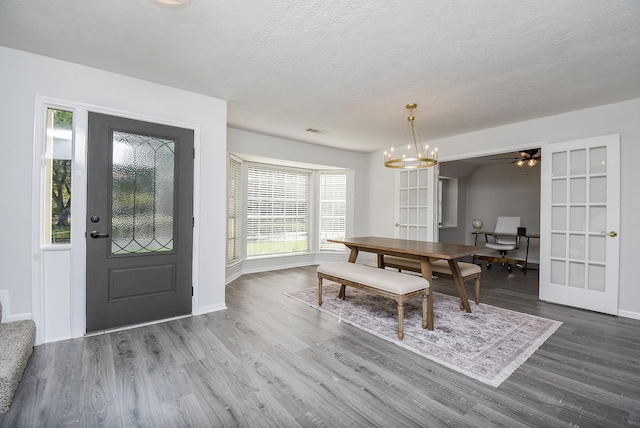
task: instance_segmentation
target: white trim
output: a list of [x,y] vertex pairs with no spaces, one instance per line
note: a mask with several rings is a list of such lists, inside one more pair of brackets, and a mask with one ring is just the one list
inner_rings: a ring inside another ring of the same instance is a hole
[[238,270],[239,271],[234,271],[231,275],[225,278],[225,285],[227,285],[232,282],[238,278],[239,278],[242,276],[242,272]]
[[[73,116],[74,141],[73,146],[74,153],[72,167],[72,189],[80,188],[82,192],[81,198],[77,198],[74,191],[74,199],[71,229],[72,242],[70,275],[72,284],[70,292],[72,312],[70,322],[71,334],[72,338],[81,337],[86,332],[86,239],[84,239],[86,219],[87,168],[87,149],[88,111],[79,109],[74,111]],[[73,221],[73,217],[77,218],[83,221]],[[80,199],[79,204],[74,202]]]
[[228,309],[226,305],[227,304],[219,304],[211,305],[203,307],[197,312],[192,315],[201,315],[205,314],[219,311]]
[[[202,313],[198,310],[199,300],[199,289],[200,223],[198,215],[200,207],[199,195],[201,187],[200,178],[200,161],[201,133],[199,125],[117,109],[103,107],[79,102],[36,95],[35,102],[33,156],[33,172],[38,171],[32,183],[32,313],[36,326],[36,344],[40,344],[47,340],[44,309],[44,268],[42,254],[46,251],[71,251],[71,274],[70,295],[72,311],[69,315],[70,337],[57,338],[53,340],[82,337],[86,331],[86,250],[85,231],[87,180],[87,141],[88,111],[137,120],[190,129],[194,131],[194,148],[196,155],[194,161],[193,213],[194,217],[192,259],[192,285],[194,290],[192,300],[192,313]],[[41,242],[42,231],[43,147],[45,132],[45,111],[50,107],[73,111],[74,145],[74,157],[72,165],[72,187],[74,194],[74,209],[71,234],[72,238],[71,245],[42,247]]]
[[131,325],[124,326],[111,329],[102,330],[88,333],[83,336],[87,337],[98,336],[111,333],[116,332],[124,331],[141,327],[167,322],[191,317],[193,315],[182,315],[165,319],[152,321],[148,322]]
[[37,95],[35,99],[33,157],[32,202],[32,211],[31,215],[32,221],[32,263],[31,267],[32,273],[32,316],[36,325],[35,338],[35,345],[42,344],[44,335],[44,288],[42,255],[40,239],[43,232],[42,211],[43,165],[43,157],[45,133],[46,110],[49,104],[53,104],[53,100],[49,101]]
[[5,316],[4,311],[3,309],[3,313],[2,324],[17,321],[32,320],[32,314],[30,313],[26,313],[14,314],[7,316]]
[[470,159],[479,157],[483,157],[514,152],[521,151],[524,146],[531,148],[539,147],[540,148],[544,146],[548,142],[545,141],[541,142],[535,142],[526,145],[522,144],[501,147],[488,149],[475,152],[463,153],[448,156],[440,157],[439,156],[438,163],[460,160]]
[[629,311],[625,310],[618,310],[618,316],[628,318],[639,320],[640,320],[640,312]]

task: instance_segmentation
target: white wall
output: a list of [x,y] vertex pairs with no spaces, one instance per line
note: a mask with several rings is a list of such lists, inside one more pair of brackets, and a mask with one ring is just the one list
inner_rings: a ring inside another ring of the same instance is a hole
[[[502,164],[484,165],[475,170],[468,178],[467,191],[467,209],[464,224],[466,240],[460,243],[474,245],[473,229],[471,222],[475,217],[483,220],[485,232],[494,230],[498,216],[519,216],[521,220],[521,226],[526,227],[527,233],[536,234],[540,232],[540,166],[532,167],[519,167],[513,164],[504,163]],[[530,239],[529,255],[528,262],[539,263],[539,239]],[[521,259],[525,258],[526,252],[526,247],[522,241],[518,250],[510,252],[510,257]],[[478,240],[478,245],[485,245],[484,237],[480,236]]]
[[225,198],[225,185],[211,185],[226,182],[226,105],[225,101],[148,82],[7,48],[0,47],[0,152],[2,156],[2,168],[3,184],[0,188],[0,222],[3,226],[0,236],[0,287],[10,299],[12,313],[30,316],[32,312],[32,280],[38,281],[37,271],[32,268],[39,263],[39,252],[32,249],[32,234],[38,234],[38,230],[32,231],[32,181],[38,179],[39,171],[34,171],[33,162],[36,95],[109,109],[126,114],[155,118],[172,123],[192,124],[197,129],[196,136],[198,151],[196,161],[196,226],[200,233],[193,242],[200,257],[195,260],[194,284],[197,288],[193,311],[197,313],[224,308],[225,248],[224,235],[219,232],[225,230]]
[[[640,318],[640,289],[637,285],[634,266],[640,253],[640,224],[637,220],[637,214],[640,210],[640,200],[635,187],[640,179],[640,173],[637,168],[637,161],[640,157],[640,99],[596,107],[459,135],[429,142],[430,146],[438,146],[441,161],[459,159],[525,147],[539,147],[542,141],[551,143],[611,134],[621,134],[621,225],[619,233],[620,245],[620,273],[619,306],[621,315]],[[387,200],[393,186],[392,173],[384,169],[381,152],[369,155],[370,171],[370,234],[393,237],[393,207]]]

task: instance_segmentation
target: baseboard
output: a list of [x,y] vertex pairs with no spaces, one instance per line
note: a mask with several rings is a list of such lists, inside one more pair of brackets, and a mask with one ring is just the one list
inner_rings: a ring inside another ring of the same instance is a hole
[[222,303],[219,304],[201,307],[197,312],[195,311],[194,310],[193,315],[200,315],[208,313],[215,312],[227,309],[226,304]]
[[34,319],[33,318],[31,313],[11,314],[12,315],[5,314],[4,309],[4,304],[3,307],[2,323],[17,321],[30,320]]
[[243,275],[241,271],[238,271],[231,275],[226,278],[225,285],[229,285],[228,284]]
[[12,314],[11,309],[9,295],[9,290],[4,289],[0,291],[0,302],[2,305],[2,323],[8,322],[28,320],[32,320],[33,318],[32,313],[28,313]]
[[640,313],[636,312],[623,310],[619,310],[618,312],[618,316],[628,318],[639,320],[640,320]]

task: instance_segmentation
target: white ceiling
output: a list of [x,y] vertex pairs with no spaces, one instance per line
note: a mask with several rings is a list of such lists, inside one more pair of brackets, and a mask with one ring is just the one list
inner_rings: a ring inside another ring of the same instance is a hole
[[[228,100],[228,122],[233,127],[301,141],[366,152],[384,149],[403,135],[409,101],[419,104],[414,113],[421,140],[428,140],[598,105],[640,98],[640,1],[564,0],[404,0],[371,0],[360,2],[336,0],[251,0],[243,2],[227,0],[194,0],[182,10],[159,7],[147,0],[0,0],[0,45],[28,51]],[[324,131],[318,135],[305,131],[307,127]]]

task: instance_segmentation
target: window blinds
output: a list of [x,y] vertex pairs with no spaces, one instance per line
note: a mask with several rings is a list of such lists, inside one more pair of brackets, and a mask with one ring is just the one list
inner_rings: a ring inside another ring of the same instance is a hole
[[344,239],[346,227],[346,174],[343,172],[339,173],[320,173],[320,217],[319,219],[320,251],[335,251],[344,252],[344,244],[331,243],[326,240],[330,239]]
[[247,226],[246,230],[247,258],[308,251],[309,247],[308,229],[309,219],[309,190],[310,172],[302,170],[292,170],[251,163],[248,167],[247,188]]
[[228,168],[227,193],[227,266],[234,264],[241,260],[241,243],[242,221],[241,198],[242,193],[241,180],[241,162],[234,157],[230,156]]

